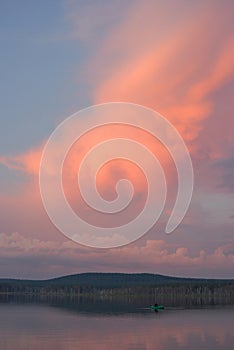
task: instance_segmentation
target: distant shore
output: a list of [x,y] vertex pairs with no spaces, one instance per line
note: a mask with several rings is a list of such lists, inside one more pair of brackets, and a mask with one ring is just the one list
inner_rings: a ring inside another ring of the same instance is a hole
[[122,297],[133,298],[140,298],[145,297],[151,300],[166,299],[188,300],[189,301],[193,300],[202,303],[202,301],[215,304],[223,302],[234,303],[234,280],[210,279],[181,278],[154,274],[132,274],[110,273],[86,273],[67,276],[46,280],[29,280],[7,279],[0,279],[0,296],[20,296],[40,298],[47,297],[67,297],[77,299],[81,297],[112,298]]

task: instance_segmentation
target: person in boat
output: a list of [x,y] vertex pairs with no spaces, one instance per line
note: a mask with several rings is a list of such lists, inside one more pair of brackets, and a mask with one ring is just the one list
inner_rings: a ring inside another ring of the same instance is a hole
[[158,313],[157,306],[158,308],[158,304],[156,302],[154,305],[155,309],[153,310],[157,313]]

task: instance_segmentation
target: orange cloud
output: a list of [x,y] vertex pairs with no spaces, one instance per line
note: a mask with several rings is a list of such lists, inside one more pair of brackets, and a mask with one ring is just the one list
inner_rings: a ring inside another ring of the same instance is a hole
[[210,68],[205,75],[203,79],[201,79],[198,83],[191,87],[189,94],[191,97],[198,101],[206,97],[214,91],[222,88],[222,86],[233,80],[234,74],[234,38],[232,35],[224,44],[222,50],[218,52],[217,57],[214,61]]
[[[110,30],[100,43],[100,47],[95,56],[95,60],[90,60],[89,69],[92,73],[92,77],[94,89],[94,101],[98,103],[113,101],[126,101],[138,103],[151,107],[167,117],[178,129],[190,148],[202,129],[204,121],[213,114],[214,101],[209,94],[220,89],[234,77],[234,66],[233,62],[234,52],[233,44],[234,40],[233,34],[228,28],[231,18],[228,8],[209,2],[204,6],[198,6],[190,10],[184,8],[185,15],[174,14],[168,9],[167,5],[163,6],[150,1],[147,5],[140,3],[135,3],[125,15],[121,22]],[[196,152],[194,145],[191,151]],[[100,74],[99,66],[103,67]]]
[[[103,35],[98,47],[95,47],[95,60],[91,59],[88,66],[92,76],[95,102],[101,102],[121,100],[144,104],[157,110],[166,116],[178,129],[192,152],[200,155],[200,149],[195,142],[204,126],[204,121],[211,115],[214,103],[210,94],[223,86],[233,78],[234,71],[233,58],[233,35],[228,29],[227,24],[231,18],[228,9],[219,6],[210,2],[203,6],[197,6],[192,9],[186,7],[182,12],[177,14],[173,13],[173,5],[169,8],[165,5],[158,4],[153,1],[148,1],[147,6],[143,3],[137,2],[127,7],[126,13]],[[103,139],[103,132],[97,130],[81,142],[75,152],[66,161],[66,170],[64,174],[64,183],[68,196],[74,194],[74,190],[77,180],[76,175],[81,159],[90,147]],[[1,157],[0,161],[8,167],[25,171],[29,174],[38,175],[42,147],[16,157]],[[155,152],[164,168],[168,166],[170,160],[168,155],[161,145],[156,143],[147,135],[139,136],[139,131],[131,131],[132,138],[137,139]],[[81,20],[79,11],[75,11],[73,3],[71,12],[67,14],[67,19],[73,23],[74,27],[73,38],[80,37],[83,32],[83,40],[91,40],[91,32],[85,32],[86,21]],[[102,192],[108,194],[106,189],[112,188],[116,179],[116,167],[111,164],[99,173],[98,181]],[[136,173],[130,165],[122,164],[121,169],[129,179]],[[119,134],[110,127],[106,132],[110,138],[117,135],[127,136],[127,128],[121,130]],[[136,188],[140,192],[144,185],[142,177],[135,177]],[[211,157],[221,157],[220,151],[209,149]],[[175,176],[175,172],[167,172],[169,181]],[[95,29],[100,25],[99,20],[93,24]],[[94,10],[90,8],[93,19]],[[107,12],[112,9],[108,6]],[[100,76],[100,66],[102,67]]]
[[29,175],[38,175],[41,156],[42,154],[43,146],[39,147],[28,151],[19,155],[13,156],[0,156],[0,162],[8,168],[11,169],[22,171],[28,174]]
[[[111,125],[98,128],[82,136],[71,148],[65,160],[63,170],[63,184],[65,194],[71,206],[76,213],[85,220],[92,224],[96,224],[99,226],[112,227],[119,223],[123,224],[128,222],[137,216],[144,206],[148,189],[147,182],[143,173],[134,163],[124,160],[113,160],[102,167],[97,175],[96,184],[101,195],[108,200],[113,200],[116,196],[116,184],[122,178],[127,179],[131,182],[134,188],[134,195],[130,205],[123,211],[113,216],[108,214],[98,212],[89,207],[85,202],[81,196],[77,181],[77,175],[81,162],[90,149],[99,143],[112,138],[130,138],[146,146],[159,160],[165,171],[168,183],[171,187],[176,181],[175,167],[168,152],[153,136],[142,130],[132,127],[117,125]],[[42,204],[40,197],[38,182],[39,169],[43,148],[39,147],[36,149],[14,157],[1,157],[0,162],[11,169],[25,172],[28,175],[33,175],[33,182],[29,185],[23,187],[24,193],[23,198],[18,200],[23,206],[27,207],[29,202],[33,202],[33,207],[40,212]],[[88,172],[85,181],[86,187],[90,186],[90,178]],[[55,147],[54,153],[55,159],[58,151]],[[54,171],[52,162],[50,171]],[[176,194],[172,190],[172,197]],[[148,168],[152,168],[151,163]],[[169,167],[171,171],[166,171]],[[88,167],[92,167],[91,163]]]

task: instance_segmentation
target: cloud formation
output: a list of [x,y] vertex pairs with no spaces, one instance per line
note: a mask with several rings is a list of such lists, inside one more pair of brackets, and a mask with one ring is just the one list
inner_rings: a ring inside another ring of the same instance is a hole
[[[155,109],[169,119],[182,135],[191,153],[195,172],[195,193],[191,208],[178,232],[178,242],[172,250],[172,240],[155,239],[155,231],[136,244],[109,251],[91,251],[64,239],[52,225],[42,208],[38,184],[38,172],[44,140],[38,148],[17,155],[0,155],[0,164],[12,170],[16,177],[20,173],[25,175],[26,181],[13,193],[1,194],[0,228],[4,233],[0,234],[1,257],[5,262],[21,260],[24,267],[29,272],[26,261],[34,262],[35,271],[40,275],[39,265],[46,263],[51,274],[56,274],[91,270],[96,267],[102,271],[109,269],[124,271],[147,271],[186,275],[231,276],[233,272],[233,216],[234,208],[233,187],[233,133],[234,127],[233,108],[234,60],[233,3],[229,1],[198,1],[192,5],[186,2],[156,1],[129,1],[126,7],[116,1],[104,7],[101,2],[81,7],[75,2],[67,2],[65,6],[65,18],[72,31],[63,39],[83,42],[88,58],[82,67],[82,75],[91,91],[93,103],[116,101],[134,102]],[[66,168],[63,177],[66,194],[74,210],[79,210],[90,217],[89,209],[83,206],[77,190],[77,170],[83,156],[92,145],[106,138],[128,135],[126,130],[108,128],[105,133],[100,130],[83,138],[80,144],[74,146],[65,162]],[[114,186],[119,176],[125,176],[135,182],[137,207],[123,219],[130,218],[139,208],[144,199],[144,179],[131,164],[113,163],[102,169],[97,179],[100,192],[106,199],[113,199],[115,195]],[[175,170],[170,157],[160,144],[153,141],[149,136],[133,130],[130,137],[142,142],[156,154],[167,174],[167,180],[170,185],[169,202],[174,200],[177,183]],[[14,273],[13,265],[5,272]],[[44,265],[42,276],[48,273]],[[165,215],[170,213],[169,207]],[[93,216],[94,221],[99,219]]]
[[[16,232],[10,234],[0,233],[0,251],[2,264],[0,273],[4,275],[5,264],[14,259],[19,259],[24,266],[20,277],[24,277],[31,274],[31,264],[41,266],[42,271],[42,275],[48,276],[65,274],[70,272],[97,271],[109,272],[111,267],[111,271],[132,271],[130,272],[144,271],[156,273],[160,272],[171,275],[172,268],[175,274],[183,273],[186,276],[197,276],[197,271],[202,269],[207,273],[209,270],[209,275],[214,277],[217,271],[224,277],[232,277],[231,272],[226,270],[226,265],[233,265],[234,261],[234,247],[233,243],[221,245],[211,252],[202,249],[195,255],[191,254],[188,248],[179,244],[173,245],[169,245],[163,240],[146,240],[143,245],[136,245],[132,244],[121,248],[108,249],[101,251],[80,246],[71,241],[67,240],[62,242],[47,240],[42,240],[26,236]],[[45,273],[45,265],[50,266]],[[201,277],[206,275],[200,273]]]

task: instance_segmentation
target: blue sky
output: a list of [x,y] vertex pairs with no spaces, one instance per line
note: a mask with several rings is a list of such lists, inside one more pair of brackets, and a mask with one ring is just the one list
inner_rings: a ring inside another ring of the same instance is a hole
[[[78,82],[82,75],[82,64],[86,57],[86,52],[81,42],[68,39],[70,25],[65,19],[63,1],[43,1],[39,2],[25,1],[10,1],[2,3],[0,16],[1,28],[0,40],[1,46],[1,64],[0,69],[1,81],[0,92],[1,114],[1,127],[0,148],[4,153],[9,154],[25,150],[38,144],[49,135],[58,121],[72,111],[89,105],[91,99],[86,87]],[[73,75],[76,70],[76,76]]]

